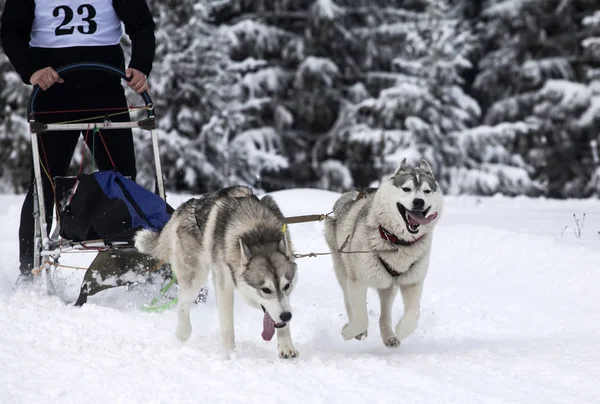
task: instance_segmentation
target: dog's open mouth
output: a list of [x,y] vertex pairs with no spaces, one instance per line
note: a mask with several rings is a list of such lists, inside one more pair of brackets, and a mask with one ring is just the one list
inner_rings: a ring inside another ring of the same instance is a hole
[[397,202],[397,208],[405,222],[408,232],[412,234],[416,234],[419,230],[420,226],[427,224],[434,220],[437,216],[437,211],[429,215],[428,214],[431,208],[431,206],[423,210],[408,210],[401,204]]
[[273,337],[275,333],[275,328],[283,328],[288,324],[284,322],[278,323],[274,321],[262,305],[261,306],[264,313],[263,322],[263,330],[261,334],[262,338],[266,341],[270,341]]

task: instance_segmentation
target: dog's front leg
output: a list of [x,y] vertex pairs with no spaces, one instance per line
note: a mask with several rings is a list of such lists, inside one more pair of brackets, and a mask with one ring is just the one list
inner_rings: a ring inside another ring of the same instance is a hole
[[278,350],[278,356],[281,358],[294,358],[298,356],[299,352],[295,348],[292,342],[290,324],[288,323],[285,327],[281,328],[277,328]]
[[235,350],[234,313],[234,290],[230,285],[226,285],[222,279],[216,282],[217,286],[215,296],[218,310],[219,320],[219,326],[223,347],[228,355]]
[[404,305],[404,312],[402,317],[395,328],[396,334],[398,339],[402,340],[409,336],[416,329],[420,315],[420,304],[423,288],[423,281],[408,285],[400,285],[400,289]]
[[380,301],[380,314],[379,323],[381,335],[384,345],[390,347],[396,347],[400,345],[400,342],[395,335],[392,324],[392,312],[393,304],[397,291],[396,285],[393,285],[386,289],[377,289]]
[[368,329],[368,320],[367,303],[366,299],[367,295],[367,286],[363,283],[356,279],[352,279],[351,279],[350,275],[347,279],[347,291],[348,299],[352,314],[351,321],[342,328],[342,335],[345,341],[353,338],[362,339],[366,338]]

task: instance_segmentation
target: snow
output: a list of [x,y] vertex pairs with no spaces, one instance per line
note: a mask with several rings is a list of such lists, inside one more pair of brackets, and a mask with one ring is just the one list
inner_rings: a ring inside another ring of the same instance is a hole
[[311,80],[318,81],[318,83],[327,87],[332,87],[335,79],[339,76],[339,70],[337,66],[334,62],[327,58],[321,57],[309,56],[303,61],[302,61],[298,68],[294,82],[294,87],[298,89],[302,89],[308,86],[307,80]]
[[285,70],[280,67],[268,67],[257,71],[245,74],[240,84],[242,86],[246,89],[250,98],[261,97],[268,95],[281,93],[285,87],[287,78]]
[[550,57],[542,59],[525,61],[521,67],[521,72],[526,80],[533,85],[537,85],[543,82],[549,76],[559,77],[563,79],[571,80],[576,76],[571,66],[571,62],[567,58],[561,57]]
[[593,15],[584,17],[582,21],[583,25],[592,26],[600,26],[600,11],[596,11]]
[[[219,353],[218,324],[213,289],[209,291],[208,301],[192,308],[193,334],[186,344],[175,339],[175,308],[159,313],[146,313],[141,308],[156,295],[158,287],[117,288],[101,292],[80,308],[70,306],[84,273],[61,268],[52,276],[59,287],[57,296],[47,296],[38,291],[12,290],[17,273],[17,234],[22,195],[0,195],[0,364],[0,395],[2,403],[188,403],[197,402],[256,403],[407,402],[414,403],[544,403],[596,402],[600,394],[600,311],[598,292],[600,281],[600,205],[599,200],[554,200],[498,197],[446,197],[446,207],[435,236],[430,269],[422,300],[422,314],[418,329],[397,350],[384,347],[379,337],[378,320],[379,307],[374,290],[369,292],[370,330],[367,340],[343,342],[340,332],[345,320],[341,293],[334,276],[329,256],[299,259],[299,283],[293,295],[294,315],[291,332],[301,357],[289,363],[275,358],[275,340],[267,343],[260,338],[262,314],[236,299],[235,316],[238,357],[226,361]],[[339,194],[319,190],[296,189],[272,193],[287,215],[328,213]],[[297,253],[326,252],[322,222],[289,225]],[[575,231],[574,215],[580,219],[586,214],[580,238]],[[168,195],[173,207],[190,198],[185,195]],[[402,314],[401,298],[395,300],[394,321]],[[64,264],[83,259],[83,255],[72,254]]]
[[573,82],[566,80],[554,80],[552,79],[547,81],[541,89],[539,95],[550,103],[554,104],[559,103],[561,108],[569,108],[574,109],[580,107],[587,107],[591,100],[591,93],[589,88],[584,84]]
[[259,172],[263,169],[277,171],[288,167],[288,161],[280,154],[283,147],[279,138],[278,134],[273,128],[267,127],[260,127],[262,128],[249,129],[239,134],[231,143],[231,149],[239,161],[244,161],[245,167],[249,167],[251,171]]
[[331,0],[318,0],[314,3],[313,10],[314,16],[319,19],[324,20],[333,20],[344,14],[344,9],[338,6]]
[[495,17],[502,17],[506,19],[515,19],[519,17],[527,7],[530,7],[537,4],[535,4],[537,0],[500,0],[493,2],[494,4],[490,6],[483,12],[483,16],[490,18]]
[[282,38],[289,36],[284,30],[266,25],[256,21],[248,19],[238,22],[225,31],[233,47],[237,49],[241,49],[251,43],[257,52],[263,54],[276,52],[281,46]]

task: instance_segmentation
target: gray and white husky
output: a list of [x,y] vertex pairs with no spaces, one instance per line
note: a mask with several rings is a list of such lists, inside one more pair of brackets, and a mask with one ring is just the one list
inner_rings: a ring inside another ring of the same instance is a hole
[[[424,282],[428,269],[434,228],[441,215],[443,204],[443,195],[428,163],[423,159],[418,167],[407,167],[405,158],[392,176],[383,180],[379,188],[371,188],[359,193],[355,191],[344,193],[334,204],[334,217],[325,222],[325,237],[332,254],[334,269],[343,293],[348,322],[342,329],[342,335],[345,340],[366,338],[368,329],[367,288],[377,288],[381,309],[379,324],[383,342],[386,346],[395,347],[416,329],[420,313],[420,303]],[[392,328],[392,307],[399,287],[404,305],[404,314],[396,326]]]
[[235,289],[251,305],[264,310],[262,338],[270,341],[277,329],[278,353],[281,358],[297,357],[298,353],[292,342],[289,322],[293,318],[289,298],[295,286],[297,267],[288,230],[284,225],[284,217],[275,201],[268,195],[259,199],[249,187],[236,186],[205,194],[197,199],[190,199],[177,209],[160,233],[142,230],[135,235],[135,247],[140,251],[170,264],[178,282],[179,290],[177,307],[178,319],[176,337],[185,342],[191,335],[190,307],[211,270],[219,317],[219,329],[225,350],[229,354],[235,350],[234,319],[233,314]]

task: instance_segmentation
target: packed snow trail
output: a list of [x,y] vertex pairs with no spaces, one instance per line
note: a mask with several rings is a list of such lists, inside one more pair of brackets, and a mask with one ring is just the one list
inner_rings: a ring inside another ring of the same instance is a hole
[[[339,402],[408,403],[593,403],[600,397],[600,313],[598,290],[600,279],[600,201],[550,201],[521,198],[447,198],[446,208],[435,235],[431,264],[422,301],[422,314],[418,329],[396,349],[384,347],[379,336],[378,321],[379,306],[375,291],[369,291],[369,337],[363,341],[343,341],[340,332],[346,320],[340,291],[328,256],[299,259],[299,283],[292,296],[293,309],[292,336],[301,356],[291,362],[276,359],[276,339],[268,342],[261,340],[262,314],[236,297],[235,316],[237,358],[227,361],[220,355],[217,314],[212,288],[207,303],[192,308],[193,335],[186,344],[175,339],[175,308],[162,313],[145,313],[140,308],[155,296],[157,287],[109,290],[94,296],[80,309],[64,303],[73,301],[83,273],[61,269],[53,277],[62,287],[59,296],[47,296],[35,291],[12,291],[17,272],[17,230],[22,196],[0,196],[0,346],[0,403],[8,403],[194,403],[335,403]],[[273,193],[286,215],[329,213],[338,194],[323,191],[300,189]],[[291,238],[298,253],[327,252],[320,222],[290,225]],[[581,237],[574,233],[573,213],[587,215]],[[399,295],[394,305],[394,324],[403,312]],[[188,197],[174,194],[169,200],[175,207]]]

